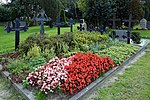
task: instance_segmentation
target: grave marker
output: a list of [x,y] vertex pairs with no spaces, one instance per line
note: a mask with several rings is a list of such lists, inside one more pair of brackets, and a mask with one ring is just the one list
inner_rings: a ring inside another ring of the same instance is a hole
[[88,30],[89,31],[91,32],[94,31],[94,26],[91,24],[90,23]]
[[70,31],[73,32],[73,25],[75,25],[75,22],[71,17],[68,24],[70,27]]
[[132,20],[132,13],[131,15],[130,13],[129,18],[128,20],[122,20],[129,23],[128,25],[128,29],[131,30],[132,28],[132,22],[137,22],[137,20]]
[[[11,32],[11,31],[15,31],[15,50],[17,50],[19,48],[19,42],[20,42],[20,31],[24,30],[24,31],[27,31],[28,28],[27,22],[23,22],[23,23],[17,18],[14,20],[15,26],[13,27],[13,26],[11,26],[11,22],[7,22],[6,29],[5,30],[9,33],[9,32]],[[20,23],[22,23],[22,26],[20,26]],[[23,24],[24,23],[24,24]]]
[[56,21],[56,22],[53,23],[53,26],[56,26],[58,29],[58,35],[60,35],[60,27],[64,25],[65,25],[65,23],[60,21],[60,17],[58,17]]
[[130,36],[130,31],[126,30],[117,30],[113,31],[113,34],[111,35],[114,35],[110,37],[115,38],[117,38],[122,41],[127,41],[127,44],[130,44],[130,39],[134,38]]
[[42,9],[38,15],[37,18],[33,18],[33,21],[39,21],[41,23],[40,26],[40,33],[41,35],[44,34],[44,22],[46,21],[50,21],[52,19],[46,16],[48,15],[46,15],[44,10]]
[[143,29],[147,29],[147,20],[143,18],[143,19],[140,20],[140,28]]
[[111,27],[116,28],[116,21],[121,21],[121,19],[116,19],[116,15],[114,13],[113,15],[113,19],[111,19],[109,20],[113,22],[113,26]]
[[101,34],[102,36],[105,31],[106,31],[104,25],[100,25],[98,28],[98,30]]

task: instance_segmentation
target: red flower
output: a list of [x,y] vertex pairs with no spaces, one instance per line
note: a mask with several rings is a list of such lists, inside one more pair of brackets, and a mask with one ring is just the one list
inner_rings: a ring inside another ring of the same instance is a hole
[[64,81],[64,83],[60,86],[62,86],[62,90],[66,92],[68,91],[71,94],[73,94],[77,92],[88,85],[89,84],[99,77],[100,74],[103,73],[107,72],[107,71],[115,66],[113,62],[110,58],[107,57],[103,58],[94,54],[90,53],[80,54],[82,53],[77,53],[77,55],[76,53],[72,59],[72,62],[69,66],[65,66],[65,70],[68,72],[67,76],[68,76],[66,81]]

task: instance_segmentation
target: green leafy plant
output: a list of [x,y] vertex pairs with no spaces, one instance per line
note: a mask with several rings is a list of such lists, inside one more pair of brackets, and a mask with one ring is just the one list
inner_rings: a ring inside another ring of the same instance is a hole
[[96,54],[103,56],[107,56],[111,58],[115,63],[115,64],[119,65],[133,54],[138,50],[138,47],[130,44],[127,44],[122,42],[114,46],[111,46],[111,47],[97,52]]
[[29,72],[28,73],[29,69],[30,69],[28,63],[27,65],[23,59],[18,59],[14,61],[12,60],[8,62],[10,62],[7,67],[10,72],[15,75],[19,76],[23,79],[25,79],[25,78]]
[[30,48],[30,49],[27,54],[27,58],[32,58],[40,55],[41,50],[40,47],[35,44],[34,45],[34,46]]
[[36,68],[46,63],[46,59],[44,57],[40,56],[35,56],[37,57],[30,58],[28,62],[29,62],[30,70],[30,71],[34,71],[35,69]]
[[56,56],[56,54],[54,48],[50,48],[52,49],[45,49],[42,53],[43,57],[47,59],[45,60],[48,61]]
[[22,83],[23,87],[25,88],[29,87],[29,82],[27,80],[23,80]]
[[134,43],[139,44],[141,43],[141,37],[140,32],[133,32],[132,31],[131,36],[134,38],[132,39]]
[[36,98],[36,100],[45,100],[46,98],[46,94],[43,92],[39,90],[36,90],[35,94]]

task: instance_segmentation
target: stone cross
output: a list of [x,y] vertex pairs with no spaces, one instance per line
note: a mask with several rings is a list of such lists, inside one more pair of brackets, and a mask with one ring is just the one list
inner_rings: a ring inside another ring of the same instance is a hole
[[70,27],[70,32],[73,32],[73,25],[75,25],[75,22],[71,17],[68,24]]
[[40,26],[40,33],[41,35],[44,34],[44,22],[46,21],[50,21],[52,19],[46,16],[48,15],[46,15],[44,10],[42,9],[38,15],[37,18],[32,19],[35,21],[39,21],[41,23]]
[[111,19],[109,20],[113,22],[113,28],[116,28],[116,21],[121,21],[121,19],[116,19],[116,15],[114,13],[113,15],[113,19]]
[[14,27],[10,25],[12,24],[9,22],[7,22],[6,29],[5,29],[8,33],[12,31],[15,31],[15,49],[16,51],[19,47],[20,37],[20,31],[25,30],[23,31],[27,31],[28,27],[27,21],[26,23],[25,21],[24,25],[20,26],[21,21],[17,18],[14,20],[15,26]]
[[132,14],[129,15],[129,20],[122,20],[129,23],[128,25],[128,29],[131,30],[132,28],[132,24],[131,26],[132,22],[137,22],[137,20],[132,20]]
[[58,29],[58,35],[60,35],[60,27],[65,25],[65,23],[60,21],[60,17],[58,17],[56,21],[56,22],[53,23],[53,26],[56,26]]

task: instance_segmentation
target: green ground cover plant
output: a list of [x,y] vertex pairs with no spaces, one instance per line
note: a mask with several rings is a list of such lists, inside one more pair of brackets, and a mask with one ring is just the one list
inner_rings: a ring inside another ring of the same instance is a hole
[[102,56],[106,56],[110,57],[114,61],[116,65],[118,65],[122,64],[123,60],[124,61],[137,51],[139,47],[129,44],[123,43],[125,42],[120,42],[119,44],[112,46],[109,48],[99,51],[97,51],[97,54]]
[[[149,61],[150,57],[150,53],[148,50],[145,55],[139,59],[136,63],[132,64],[133,67],[130,68],[125,71],[125,74],[119,76],[119,80],[114,83],[113,83],[108,87],[99,89],[97,92],[99,93],[99,96],[94,99],[97,100],[149,100],[150,98],[150,67],[150,63]],[[146,48],[150,49],[150,45]]]

